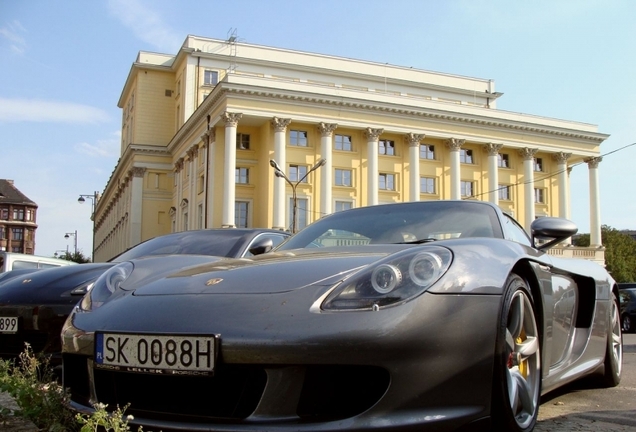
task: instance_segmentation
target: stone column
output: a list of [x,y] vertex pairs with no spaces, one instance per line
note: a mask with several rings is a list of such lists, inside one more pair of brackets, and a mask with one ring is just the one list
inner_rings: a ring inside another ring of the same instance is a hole
[[225,156],[224,160],[223,203],[222,228],[230,228],[235,227],[235,180],[236,158],[236,137],[238,121],[242,118],[242,113],[230,113],[226,111],[222,114],[222,118],[225,123]]
[[487,143],[484,149],[488,155],[488,201],[498,206],[498,192],[499,188],[498,175],[498,154],[503,145],[501,144]]
[[598,247],[602,246],[601,226],[600,215],[600,199],[599,188],[598,165],[602,161],[602,157],[595,157],[584,160],[588,164],[589,174],[590,204],[590,247]]
[[141,167],[133,167],[130,172],[132,176],[131,189],[130,222],[130,234],[128,246],[132,246],[141,242],[142,215],[143,193],[143,178],[147,168]]
[[321,122],[318,126],[318,130],[321,135],[321,157],[325,159],[325,164],[320,171],[321,181],[321,200],[320,215],[324,216],[332,213],[332,191],[333,175],[332,165],[333,131],[337,128],[338,124],[329,124]]
[[560,152],[553,155],[553,158],[557,163],[559,207],[559,217],[563,218],[567,218],[569,213],[568,205],[569,199],[568,176],[568,170],[567,161],[571,154],[571,153]]
[[367,203],[368,206],[378,204],[379,171],[378,166],[378,144],[380,135],[383,133],[383,129],[377,128],[367,128],[365,134],[367,139],[368,161],[367,168],[368,172],[367,185],[368,190]]
[[189,204],[188,215],[189,219],[188,224],[190,230],[198,228],[195,223],[197,219],[196,211],[197,211],[196,199],[197,191],[196,192],[197,184],[197,180],[196,175],[197,171],[198,145],[193,145],[187,152],[190,161],[189,174],[190,172],[189,191],[189,199],[188,197]]
[[[183,168],[184,162],[184,158],[180,158],[175,162],[176,187],[176,201],[175,206],[179,208],[182,198],[182,191],[183,187],[182,182],[182,176],[181,172]],[[181,212],[177,210],[175,221],[175,227],[177,231],[181,231],[182,217]]]
[[534,186],[534,156],[539,149],[524,148],[519,150],[519,154],[523,158],[524,174],[524,186],[525,216],[523,225],[527,232],[530,233],[530,227],[535,218]]
[[215,191],[214,186],[215,164],[216,138],[216,134],[215,129],[211,129],[206,132],[208,145],[206,156],[207,160],[206,183],[205,201],[206,223],[207,228],[213,228],[213,217],[215,205],[214,194]]
[[465,141],[462,139],[451,138],[451,139],[446,140],[446,145],[450,151],[450,156],[451,192],[450,196],[451,200],[457,200],[461,199],[461,180],[460,157],[460,150]]
[[420,142],[425,138],[424,134],[407,133],[405,139],[409,146],[409,163],[410,167],[409,178],[409,201],[414,202],[420,200],[420,162],[419,158]]
[[[274,159],[282,170],[286,170],[286,134],[287,126],[291,123],[291,119],[285,119],[274,117],[271,122],[274,129]],[[284,179],[279,177],[274,177],[273,204],[273,221],[272,225],[273,229],[285,230],[285,191],[286,183]]]

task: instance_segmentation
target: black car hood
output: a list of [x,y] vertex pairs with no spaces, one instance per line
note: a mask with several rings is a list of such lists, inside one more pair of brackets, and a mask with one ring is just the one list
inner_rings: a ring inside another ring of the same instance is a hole
[[59,300],[60,295],[82,284],[95,279],[116,263],[89,263],[77,265],[38,270],[9,280],[4,283],[0,284],[0,303],[4,304],[29,303],[34,301],[44,303],[54,302]]
[[134,296],[155,295],[198,294],[260,294],[285,292],[311,285],[332,285],[353,272],[378,260],[393,252],[403,250],[406,246],[390,246],[384,245],[379,247],[347,248],[304,249],[269,253],[252,258],[230,259],[192,267],[173,273],[165,277],[134,288]]

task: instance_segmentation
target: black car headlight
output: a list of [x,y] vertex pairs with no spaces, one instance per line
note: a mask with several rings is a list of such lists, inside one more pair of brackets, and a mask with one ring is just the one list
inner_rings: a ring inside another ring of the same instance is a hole
[[405,301],[422,293],[435,283],[448,269],[452,260],[452,254],[450,250],[437,246],[429,246],[421,248],[411,249],[390,256],[342,281],[326,298],[320,307],[324,310],[374,310]]
[[80,308],[85,311],[90,311],[99,307],[104,303],[120,289],[121,285],[130,275],[134,268],[133,264],[129,262],[123,262],[109,269],[100,276],[95,282],[93,286],[88,293],[84,297],[80,303]]

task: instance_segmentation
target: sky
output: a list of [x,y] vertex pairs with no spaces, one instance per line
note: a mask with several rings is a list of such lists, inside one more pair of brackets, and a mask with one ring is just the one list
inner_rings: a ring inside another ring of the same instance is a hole
[[[599,167],[601,210],[601,223],[617,229],[636,229],[636,204],[631,187],[636,186],[636,145],[636,32],[636,0],[545,0],[523,1],[497,0],[179,0],[0,0],[0,178],[14,180],[15,187],[38,204],[35,254],[49,256],[75,247],[90,257],[92,245],[91,199],[80,205],[77,197],[103,191],[119,157],[121,110],[116,106],[130,68],[140,50],[176,55],[187,35],[226,39],[234,31],[241,42],[353,58],[458,75],[495,80],[496,90],[505,94],[497,100],[497,109],[598,125],[599,132],[611,135],[601,146],[602,161]],[[589,232],[589,171],[584,163],[573,168],[571,175],[571,218],[582,232]]]

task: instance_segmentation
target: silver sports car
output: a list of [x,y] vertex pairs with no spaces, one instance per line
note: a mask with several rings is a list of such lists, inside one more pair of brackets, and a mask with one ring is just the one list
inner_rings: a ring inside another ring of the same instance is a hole
[[270,253],[248,258],[198,262],[196,258],[181,256],[146,258],[119,264],[102,275],[67,320],[62,333],[64,386],[70,388],[72,407],[88,413],[97,401],[112,408],[129,404],[135,422],[152,430],[275,431],[338,431],[342,430],[435,431],[478,429],[529,432],[536,424],[540,395],[582,377],[596,373],[606,387],[618,385],[621,376],[622,344],[617,284],[603,268],[591,262],[550,256],[544,250],[576,233],[575,224],[563,219],[541,218],[534,221],[530,238],[517,222],[490,203],[471,201],[431,201],[366,207],[335,213],[310,225]]

